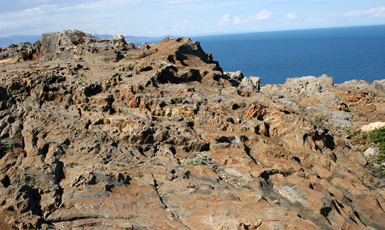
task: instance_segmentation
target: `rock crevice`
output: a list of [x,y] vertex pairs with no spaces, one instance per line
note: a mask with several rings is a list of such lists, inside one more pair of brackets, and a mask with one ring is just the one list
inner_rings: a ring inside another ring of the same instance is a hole
[[[43,39],[34,44],[23,44],[0,51],[0,58],[15,57],[12,63],[0,61],[0,136],[1,140],[0,169],[0,213],[5,224],[13,228],[30,229],[81,228],[174,229],[380,229],[385,223],[383,179],[372,174],[364,166],[368,163],[355,144],[345,134],[347,129],[354,129],[375,121],[384,122],[384,81],[335,84],[330,76],[288,79],[283,85],[262,85],[259,77],[246,77],[240,72],[224,72],[211,54],[205,54],[199,43],[186,38],[166,39],[156,44],[143,44],[140,48],[126,43],[122,36],[101,40],[78,30],[67,30],[62,32],[44,34]],[[17,58],[19,52],[29,49],[26,59]]]

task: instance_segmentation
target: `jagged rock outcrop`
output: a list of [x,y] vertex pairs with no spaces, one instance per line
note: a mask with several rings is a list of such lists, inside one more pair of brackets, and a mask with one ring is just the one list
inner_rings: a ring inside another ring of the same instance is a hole
[[318,120],[322,120],[337,127],[352,127],[357,128],[370,121],[378,121],[382,120],[381,115],[385,113],[383,100],[384,96],[383,91],[379,90],[385,87],[383,80],[375,81],[371,84],[367,82],[354,80],[340,84],[333,85],[333,79],[325,74],[318,78],[310,76],[299,78],[289,78],[283,85],[267,85],[261,88],[261,92],[270,95],[273,99],[285,104],[294,109],[299,109],[304,113],[308,112],[315,116]]
[[[121,37],[111,40],[97,40],[77,31],[65,31],[57,34],[49,34],[53,40],[64,36],[68,37],[66,46],[59,45],[51,51],[42,51],[33,60],[11,64],[0,64],[4,71],[0,73],[0,135],[3,145],[8,144],[0,158],[0,218],[0,226],[26,229],[87,228],[159,229],[382,229],[385,224],[385,193],[381,180],[364,168],[366,160],[327,118],[343,112],[342,116],[351,116],[350,122],[352,126],[364,124],[376,118],[384,120],[384,113],[376,107],[385,101],[377,92],[346,89],[344,85],[334,85],[330,77],[289,80],[282,85],[260,87],[258,78],[246,78],[240,73],[224,73],[213,57],[202,50],[199,43],[186,38],[166,39],[145,49],[126,46]],[[366,121],[355,118],[363,105],[370,114]],[[332,109],[343,102],[348,105],[348,111]],[[325,119],[316,116],[319,111],[325,111]],[[116,54],[114,50],[119,50],[121,57],[114,59]],[[49,47],[42,38],[41,47]],[[349,104],[350,96],[356,99]]]
[[116,35],[111,39],[105,39],[101,40],[89,34],[76,30],[64,30],[58,33],[52,32],[43,34],[41,40],[34,43],[22,43],[16,47],[9,47],[0,53],[0,60],[11,62],[22,60],[31,60],[42,59],[45,61],[55,60],[78,61],[86,61],[92,63],[97,63],[116,62],[125,57],[126,51],[135,48],[133,45],[127,45],[124,36],[120,35]]

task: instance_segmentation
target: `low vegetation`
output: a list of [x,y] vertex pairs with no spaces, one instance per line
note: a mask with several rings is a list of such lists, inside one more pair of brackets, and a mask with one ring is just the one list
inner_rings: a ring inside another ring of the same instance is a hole
[[385,127],[381,127],[383,128],[377,129],[371,132],[370,137],[371,141],[375,143],[379,144],[380,149],[380,153],[379,155],[383,158],[381,159],[385,160]]
[[29,55],[27,50],[23,50],[25,51],[20,51],[18,55],[24,60],[28,60],[29,59]]
[[252,190],[252,188],[250,184],[242,184],[241,187],[242,188],[250,190]]
[[329,119],[326,115],[322,114],[318,114],[314,116],[316,117],[315,118],[316,122],[321,123],[325,122],[326,124],[329,120]]
[[189,158],[186,163],[187,165],[192,166],[206,165],[210,167],[211,170],[216,171],[218,166],[217,165],[217,164],[213,162],[211,157],[207,154],[202,154],[198,156],[197,156],[194,158]]
[[367,157],[368,164],[366,166],[370,171],[372,173],[379,177],[385,177],[385,127],[384,127],[368,132],[350,132],[350,136],[352,140],[353,141],[357,144],[359,144],[367,146],[371,143],[376,143],[379,148],[380,149],[379,154],[373,156]]
[[14,145],[14,141],[8,138],[7,139],[1,140],[0,143],[0,157],[1,159],[4,155],[12,150]]

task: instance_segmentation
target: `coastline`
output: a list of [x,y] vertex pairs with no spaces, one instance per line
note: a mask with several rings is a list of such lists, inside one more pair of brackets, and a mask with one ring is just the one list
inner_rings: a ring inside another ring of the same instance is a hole
[[205,53],[200,43],[187,38],[165,39],[155,44],[143,44],[137,47],[120,35],[101,40],[79,30],[66,30],[61,32],[43,34],[42,40],[34,44],[22,44],[7,51],[6,58],[17,58],[15,63],[0,63],[0,171],[0,216],[4,217],[0,224],[15,228],[45,229],[66,228],[187,229],[267,229],[278,228],[319,229],[346,228],[359,229],[380,228],[385,225],[385,181],[379,144],[356,138],[364,133],[362,127],[375,122],[385,122],[385,79],[371,83],[354,80],[337,85],[331,76],[288,78],[284,84],[261,85],[261,77],[245,77],[242,72],[224,72],[219,63],[211,53]]

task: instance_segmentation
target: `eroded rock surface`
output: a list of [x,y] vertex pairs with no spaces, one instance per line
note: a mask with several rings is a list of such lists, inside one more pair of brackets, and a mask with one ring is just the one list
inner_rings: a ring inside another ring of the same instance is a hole
[[16,228],[88,228],[163,229],[382,229],[385,224],[385,193],[380,181],[365,169],[366,160],[342,134],[339,127],[355,127],[375,121],[384,121],[384,96],[375,90],[385,86],[381,82],[356,89],[349,84],[333,85],[333,79],[327,76],[290,79],[283,85],[259,86],[260,78],[246,78],[240,73],[224,73],[217,62],[203,51],[198,42],[192,42],[188,38],[166,39],[158,43],[139,47],[127,45],[122,37],[106,40],[99,40],[79,31],[64,31],[45,35],[31,55],[32,60],[1,64],[0,138],[14,141],[13,149],[1,155],[0,164],[1,175],[0,192],[1,215],[4,220],[0,225]]

